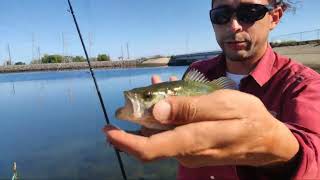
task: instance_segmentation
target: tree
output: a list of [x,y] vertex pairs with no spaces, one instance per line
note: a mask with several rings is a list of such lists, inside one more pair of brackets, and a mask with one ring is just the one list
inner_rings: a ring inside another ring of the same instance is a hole
[[44,63],[62,63],[63,57],[60,55],[45,55],[41,58],[41,62]]
[[104,54],[99,54],[97,57],[97,61],[110,61],[110,57],[108,55]]
[[19,61],[20,62],[16,62],[15,65],[25,65],[26,63]]
[[72,62],[84,62],[85,60],[85,58],[81,56],[76,56],[72,58]]

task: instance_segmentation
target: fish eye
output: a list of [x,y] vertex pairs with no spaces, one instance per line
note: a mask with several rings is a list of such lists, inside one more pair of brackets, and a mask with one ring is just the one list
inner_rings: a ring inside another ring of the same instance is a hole
[[148,91],[149,92],[144,93],[144,99],[150,100],[150,98],[151,100],[153,96],[152,92]]

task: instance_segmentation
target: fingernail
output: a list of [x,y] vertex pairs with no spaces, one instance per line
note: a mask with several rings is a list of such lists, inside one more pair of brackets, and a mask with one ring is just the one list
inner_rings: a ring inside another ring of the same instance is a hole
[[170,103],[169,103],[165,100],[163,100],[159,102],[154,106],[153,112],[153,116],[154,114],[155,119],[163,123],[165,123],[169,121],[171,113],[171,107]]

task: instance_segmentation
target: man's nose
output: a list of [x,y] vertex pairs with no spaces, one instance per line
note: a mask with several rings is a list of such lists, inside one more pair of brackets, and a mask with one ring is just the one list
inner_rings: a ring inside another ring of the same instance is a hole
[[242,31],[243,26],[242,28],[242,26],[237,19],[236,16],[233,16],[230,21],[229,24],[229,28],[231,32],[237,32]]

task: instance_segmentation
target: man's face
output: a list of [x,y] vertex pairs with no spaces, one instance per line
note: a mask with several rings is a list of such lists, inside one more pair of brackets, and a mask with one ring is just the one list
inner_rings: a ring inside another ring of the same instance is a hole
[[[268,35],[271,30],[274,26],[272,26],[272,16],[267,12],[265,16],[261,19],[252,23],[245,23],[240,20],[240,22],[237,18],[234,13],[229,22],[222,24],[213,24],[213,26],[217,41],[220,46],[224,52],[226,58],[232,61],[243,61],[249,59],[254,59],[259,58],[262,56],[266,49],[268,41]],[[268,0],[214,0],[213,8],[224,6],[235,8],[239,7],[239,5],[244,3],[248,4],[258,4],[267,5],[269,4]]]

